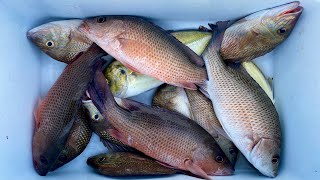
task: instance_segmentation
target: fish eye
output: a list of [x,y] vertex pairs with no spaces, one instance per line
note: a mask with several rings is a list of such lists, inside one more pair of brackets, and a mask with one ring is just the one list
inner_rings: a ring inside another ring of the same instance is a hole
[[52,41],[47,41],[46,44],[46,46],[51,47],[53,47],[54,46],[54,42]]
[[231,154],[235,154],[236,153],[235,149],[230,149],[229,153]]
[[279,155],[278,157],[277,155],[272,158],[272,163],[275,164],[279,162]]
[[62,161],[62,162],[66,160],[67,158],[64,154],[62,155],[60,155],[58,159],[60,160],[58,161]]
[[125,74],[125,72],[122,68],[120,71],[121,74]]
[[99,120],[99,115],[97,114],[95,114],[94,117],[95,120]]
[[278,33],[280,34],[284,34],[286,32],[286,28],[285,27],[281,27],[283,28],[278,29]]
[[217,156],[215,160],[217,161],[215,162],[222,163],[224,160],[225,159],[221,156]]
[[47,165],[48,164],[48,160],[43,156],[41,154],[40,158],[40,162],[43,164]]
[[97,17],[97,19],[96,19],[98,23],[102,23],[106,21],[106,17],[100,16],[102,17]]
[[100,157],[99,160],[101,162],[105,161],[107,159],[104,157]]

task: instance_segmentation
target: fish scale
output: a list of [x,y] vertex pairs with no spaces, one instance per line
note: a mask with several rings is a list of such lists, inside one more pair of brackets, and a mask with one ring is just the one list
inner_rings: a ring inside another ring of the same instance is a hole
[[[111,135],[117,138],[126,144],[161,162],[182,170],[186,170],[208,179],[210,178],[205,174],[213,175],[233,174],[233,167],[211,135],[194,122],[178,113],[160,108],[153,108],[131,100],[123,100],[125,109],[123,109],[117,105],[101,71],[96,73],[95,83],[89,87],[90,97],[99,110],[103,115],[119,132],[111,132]],[[216,157],[222,158],[222,162],[216,162]],[[105,92],[105,96],[100,94]]]
[[172,36],[160,28],[140,18],[127,16],[107,16],[105,23],[97,23],[95,18],[85,20],[80,29],[90,39],[96,43],[107,52],[130,69],[153,77],[167,83],[188,88],[196,89],[195,83],[204,83],[207,77],[205,69],[194,64],[195,61],[203,65],[202,59],[195,54],[195,53]]
[[86,147],[90,140],[92,133],[87,119],[87,115],[82,107],[80,107],[77,113],[77,117],[73,125],[66,143],[57,160],[53,166],[51,167],[50,171],[52,171],[60,167],[69,162],[81,154]]
[[96,59],[104,54],[103,50],[96,45],[93,45],[87,52],[74,62],[68,65],[49,91],[44,100],[39,103],[35,118],[37,123],[33,139],[33,159],[35,168],[40,175],[45,175],[58,157],[59,153],[63,148],[75,117],[78,109],[80,106],[81,98],[87,88],[88,84],[92,79],[94,74],[93,66]]
[[218,119],[215,114],[211,101],[204,95],[199,91],[195,91],[189,90],[186,89],[185,91],[189,100],[191,109],[193,115],[193,119],[202,127],[209,133],[213,136],[232,164],[235,165],[236,160],[237,156],[237,149],[233,143],[225,137],[219,134],[219,133],[216,128],[221,128],[221,125]]
[[117,152],[115,153],[101,154],[91,157],[87,160],[87,164],[92,167],[100,173],[105,175],[114,176],[140,175],[158,175],[173,174],[177,172],[177,170],[166,167],[161,165],[153,159],[143,155],[136,154],[125,152]]
[[[219,54],[219,45],[218,41],[222,38],[216,38],[207,48],[203,54],[203,58],[206,64],[209,80],[207,84],[208,86],[208,91],[216,114],[224,130],[238,148],[253,165],[264,174],[270,176],[274,176],[275,172],[266,172],[266,164],[270,165],[273,159],[272,156],[279,156],[280,152],[280,143],[281,135],[279,119],[277,112],[272,102],[263,91],[253,80],[241,74],[235,70],[229,67],[224,63]],[[263,150],[258,149],[261,144],[266,147],[271,144],[272,147],[270,147]],[[262,144],[269,140],[269,144]],[[260,156],[266,159],[259,159]]]

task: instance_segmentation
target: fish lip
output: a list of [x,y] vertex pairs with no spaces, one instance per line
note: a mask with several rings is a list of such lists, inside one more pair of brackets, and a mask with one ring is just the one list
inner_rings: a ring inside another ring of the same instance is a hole
[[88,158],[86,162],[88,166],[89,166],[95,169],[98,168],[95,162],[95,159],[93,158]]
[[42,169],[35,166],[34,167],[35,171],[41,176],[46,176],[48,174],[48,170]]
[[282,12],[279,16],[290,15],[300,15],[302,12],[304,8],[301,6],[296,6],[298,7],[294,7],[290,9],[285,11],[286,12]]
[[[278,11],[278,16],[291,15],[300,15],[302,12],[304,8],[301,5],[300,7],[300,3],[299,1],[295,1],[290,3],[285,4],[275,7],[275,9],[276,11],[278,7],[279,9],[278,8],[279,13]],[[271,11],[273,9],[272,7]]]
[[33,36],[35,33],[36,32],[32,32],[31,30],[26,33],[27,39],[32,40],[34,39]]
[[215,172],[211,174],[208,175],[221,176],[226,176],[233,175],[235,170],[233,167],[223,167],[225,168],[221,169],[220,168]]

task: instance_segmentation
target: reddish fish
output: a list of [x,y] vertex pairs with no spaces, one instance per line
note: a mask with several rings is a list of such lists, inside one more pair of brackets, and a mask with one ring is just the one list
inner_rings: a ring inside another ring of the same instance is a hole
[[92,80],[95,69],[94,64],[98,58],[105,54],[102,49],[96,45],[92,45],[92,47],[78,59],[66,67],[66,68],[47,94],[43,101],[39,102],[37,110],[35,114],[35,122],[36,120],[35,131],[33,137],[32,146],[33,164],[35,169],[39,175],[46,175],[57,159],[60,153],[63,149],[76,116],[78,110],[81,104],[81,98],[87,88],[88,83]]
[[95,18],[86,19],[80,27],[80,31],[87,35],[88,38],[97,44],[108,53],[127,67],[136,72],[148,75],[166,83],[191,89],[197,89],[196,84],[204,83],[207,78],[205,67],[199,67],[204,65],[203,61],[199,56],[168,33],[162,29],[141,18],[128,16],[103,16]]
[[94,83],[89,88],[89,92],[92,100],[104,117],[109,120],[116,130],[109,130],[110,134],[118,139],[122,142],[167,165],[182,170],[189,171],[203,178],[212,179],[207,175],[232,175],[234,170],[230,162],[212,136],[193,121],[185,117],[178,113],[160,108],[153,108],[134,101],[127,100],[123,100],[122,104],[125,108],[118,106],[113,97],[109,87],[101,71],[96,73]]

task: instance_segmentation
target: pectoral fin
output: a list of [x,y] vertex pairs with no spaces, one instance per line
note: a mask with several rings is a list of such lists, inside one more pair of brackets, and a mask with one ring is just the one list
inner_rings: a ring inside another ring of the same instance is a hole
[[42,102],[41,97],[38,97],[38,101],[37,108],[34,109],[33,112],[34,117],[35,121],[35,129],[38,129],[40,125],[41,121],[39,116],[39,112],[41,107]]
[[187,170],[196,175],[208,180],[211,180],[211,178],[197,165],[190,159],[186,159],[184,162],[184,164]]

